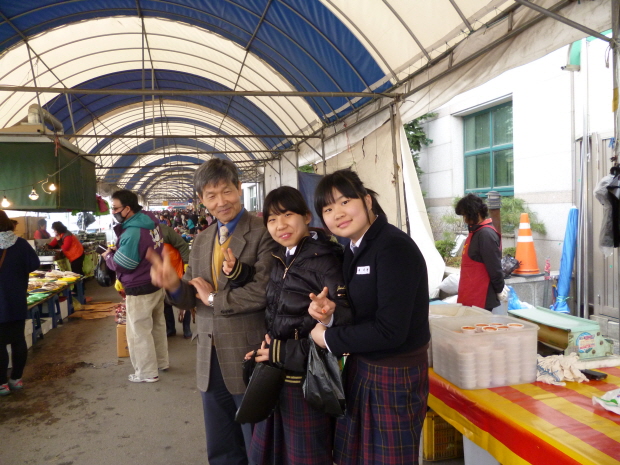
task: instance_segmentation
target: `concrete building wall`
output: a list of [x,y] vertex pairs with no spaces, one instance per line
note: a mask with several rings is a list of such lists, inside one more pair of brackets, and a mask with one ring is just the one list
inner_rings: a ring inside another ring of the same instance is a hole
[[[507,72],[481,86],[459,95],[438,109],[428,109],[438,116],[425,124],[426,132],[433,143],[420,153],[420,166],[424,173],[421,177],[421,185],[429,212],[434,217],[440,216],[451,210],[453,199],[464,194],[464,149],[463,116],[509,101],[513,102],[514,195],[523,199],[545,224],[547,231],[545,236],[534,233],[538,262],[542,270],[546,256],[551,259],[551,266],[555,271],[559,267],[568,211],[577,197],[574,164],[573,143],[583,134],[584,112],[588,114],[589,132],[606,133],[613,129],[613,115],[611,111],[612,85],[611,70],[605,66],[606,43],[598,40],[587,42],[582,42],[582,68],[580,72],[573,72],[573,81],[571,85],[571,72],[562,70],[567,63],[568,47],[564,47],[538,60]],[[504,247],[514,246],[514,238],[504,237]],[[575,123],[573,139],[571,127],[571,118]],[[574,115],[570,99],[574,99]]]

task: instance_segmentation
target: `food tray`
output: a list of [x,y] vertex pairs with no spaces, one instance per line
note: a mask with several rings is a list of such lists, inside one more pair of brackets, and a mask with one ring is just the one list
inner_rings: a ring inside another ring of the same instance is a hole
[[[433,367],[437,374],[463,389],[479,389],[535,382],[537,370],[537,338],[538,326],[532,323],[506,316],[495,315],[488,313],[487,315],[434,319],[430,321],[432,340]],[[479,323],[519,323],[523,325],[522,329],[491,333],[482,333],[466,334],[460,331],[462,326],[473,326]]]

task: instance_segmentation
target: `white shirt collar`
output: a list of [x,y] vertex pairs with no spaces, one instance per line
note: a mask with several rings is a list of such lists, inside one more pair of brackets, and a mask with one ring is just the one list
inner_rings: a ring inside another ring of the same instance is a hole
[[354,251],[354,246],[355,248],[359,247],[362,241],[365,234],[365,232],[360,238],[357,242],[350,241],[350,248],[353,253]]

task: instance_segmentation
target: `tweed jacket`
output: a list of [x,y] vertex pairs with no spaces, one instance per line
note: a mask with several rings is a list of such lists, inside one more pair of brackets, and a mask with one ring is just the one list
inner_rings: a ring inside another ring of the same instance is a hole
[[202,392],[207,391],[209,384],[211,353],[214,341],[217,349],[218,359],[226,386],[231,395],[244,394],[245,386],[242,377],[242,360],[247,352],[259,348],[266,332],[265,323],[266,289],[273,261],[272,252],[276,251],[277,245],[264,226],[262,219],[244,212],[231,236],[229,246],[236,258],[244,263],[255,266],[256,271],[253,280],[242,287],[232,289],[226,276],[221,272],[218,282],[218,290],[212,307],[206,305],[196,297],[196,290],[187,282],[196,277],[201,277],[213,284],[212,267],[213,249],[217,234],[218,227],[208,228],[195,237],[189,259],[189,265],[183,278],[181,291],[176,299],[167,294],[173,305],[186,310],[196,307],[197,337],[197,386]]

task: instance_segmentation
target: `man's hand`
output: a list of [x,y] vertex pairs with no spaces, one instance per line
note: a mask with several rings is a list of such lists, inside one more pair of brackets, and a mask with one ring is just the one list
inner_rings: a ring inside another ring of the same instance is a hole
[[321,323],[317,323],[317,325],[315,326],[311,332],[311,336],[313,341],[320,347],[322,348],[326,348],[325,340],[324,338],[324,334],[327,328],[323,325]]
[[164,259],[162,260],[158,253],[151,248],[149,248],[145,257],[151,262],[151,275],[152,283],[156,286],[164,289],[169,292],[174,292],[178,290],[180,286],[180,280],[175,270],[171,264],[170,257],[167,253],[164,253]]
[[[266,334],[265,339],[261,344],[261,348],[256,351],[256,355],[255,360],[257,363],[264,362],[269,360],[269,349],[267,346],[271,344],[271,340],[268,334]],[[245,359],[247,360],[251,358],[254,352],[253,350],[245,355]]]
[[110,246],[105,252],[100,255],[104,258],[104,261],[110,253],[115,250],[116,250],[116,247],[114,246]]
[[224,250],[224,260],[222,269],[225,275],[229,275],[232,271],[236,263],[236,259],[231,249],[229,248],[228,248]]
[[197,277],[189,281],[189,284],[194,286],[197,292],[197,297],[206,305],[208,305],[208,300],[209,296],[214,290],[213,286],[201,277]]
[[336,308],[335,303],[327,298],[329,290],[325,286],[322,291],[317,295],[313,293],[309,294],[311,301],[308,310],[309,314],[315,319],[325,324],[328,324]]

